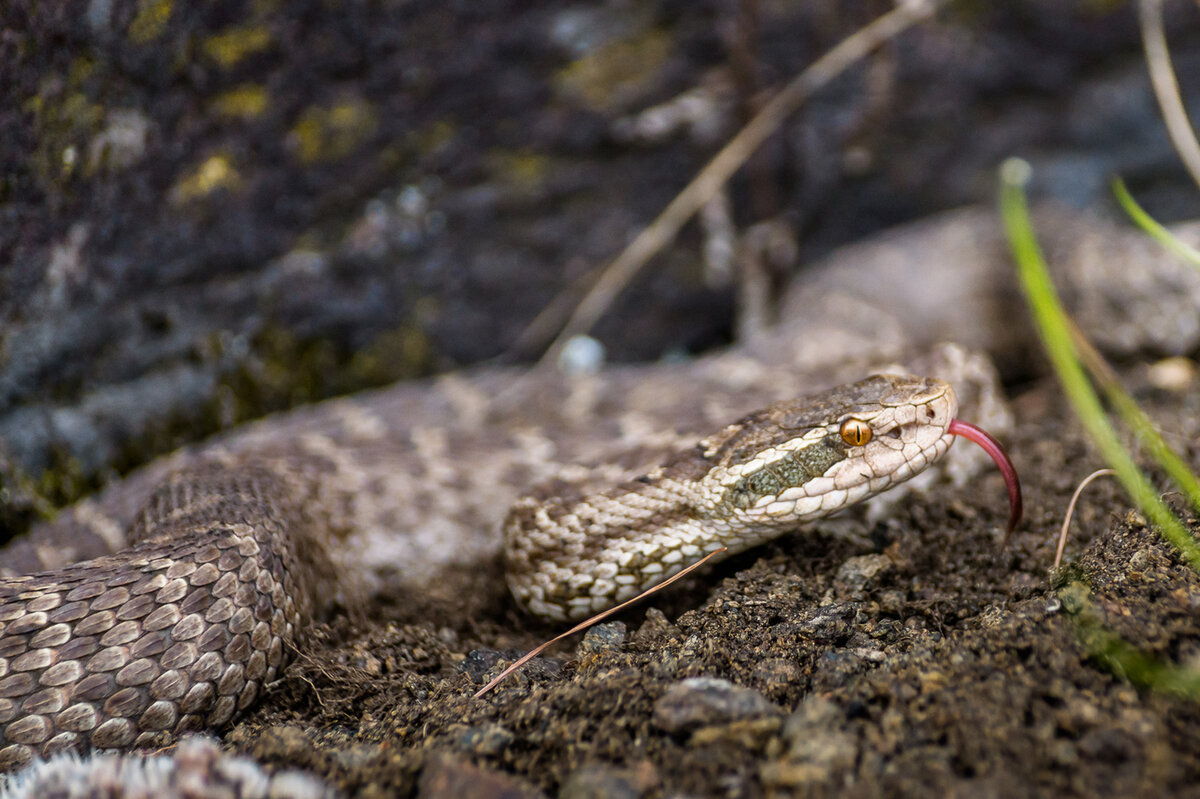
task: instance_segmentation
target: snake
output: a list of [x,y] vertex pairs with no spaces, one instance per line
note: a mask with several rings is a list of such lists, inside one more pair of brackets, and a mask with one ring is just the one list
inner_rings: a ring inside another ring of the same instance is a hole
[[[9,768],[64,750],[117,750],[164,745],[191,731],[220,729],[253,703],[303,645],[307,630],[324,599],[351,590],[338,549],[354,537],[343,509],[363,499],[365,474],[353,481],[325,438],[298,436],[304,445],[266,453],[251,434],[243,452],[214,448],[151,480],[154,485],[132,521],[127,549],[63,567],[0,579],[0,767]],[[946,453],[955,434],[957,400],[953,387],[939,379],[888,374],[769,405],[665,455],[658,465],[614,481],[612,464],[563,471],[535,486],[514,502],[502,527],[506,577],[514,597],[529,613],[549,619],[573,619],[613,606],[718,550],[726,557],[844,509],[918,474]],[[338,418],[370,438],[372,426],[343,407]],[[387,443],[379,441],[378,464],[390,463]]]
[[[269,456],[255,445],[249,454],[215,449],[158,478],[132,522],[127,549],[78,563],[0,580],[0,765],[9,768],[63,750],[117,750],[164,745],[188,732],[219,729],[252,704],[305,642],[305,634],[324,598],[350,589],[335,550],[351,537],[339,509],[361,498],[363,482],[332,476],[328,440],[301,437],[308,445]],[[727,557],[846,508],[918,474],[950,449],[958,404],[953,387],[939,379],[883,374],[815,394],[776,402],[662,457],[660,464],[613,482],[612,465],[568,470],[537,485],[513,503],[502,527],[505,571],[512,593],[526,611],[548,619],[573,619],[617,604],[715,551]]]

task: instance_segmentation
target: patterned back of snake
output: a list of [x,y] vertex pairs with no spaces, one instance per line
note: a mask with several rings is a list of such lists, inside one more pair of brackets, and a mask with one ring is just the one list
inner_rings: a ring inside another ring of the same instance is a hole
[[309,522],[297,512],[299,483],[271,468],[248,465],[230,472],[213,465],[174,476],[153,495],[133,528],[133,545],[122,553],[60,570],[0,581],[0,771],[24,764],[33,757],[67,749],[105,749],[163,745],[186,731],[219,728],[254,701],[284,664],[310,619],[313,605],[311,590],[325,566],[322,550],[305,531]]
[[[606,484],[620,486],[662,463],[663,454],[694,448],[702,438],[768,401],[808,394],[815,378],[799,370],[765,369],[759,360],[728,357],[678,367],[614,370],[601,379],[542,379],[518,385],[503,371],[399,387],[315,406],[261,422],[193,452],[183,452],[151,465],[37,531],[21,552],[5,549],[0,574],[31,560],[45,565],[25,576],[0,576],[0,771],[58,751],[162,746],[191,730],[218,730],[253,703],[302,645],[308,622],[332,600],[350,608],[377,589],[421,590],[451,569],[497,557],[504,514],[529,486],[577,479],[583,464],[598,465]],[[87,534],[122,551],[73,565],[46,569],[96,552]],[[963,354],[922,364],[922,371],[948,373]],[[561,566],[576,574],[583,562],[577,557]],[[128,546],[115,538],[129,528]],[[507,406],[492,400],[507,390]]]

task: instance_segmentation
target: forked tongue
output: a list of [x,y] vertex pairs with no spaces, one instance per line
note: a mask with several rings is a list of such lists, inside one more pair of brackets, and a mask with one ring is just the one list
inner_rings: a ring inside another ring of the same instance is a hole
[[948,431],[951,435],[962,436],[981,446],[995,462],[1006,482],[1010,503],[1010,518],[1007,526],[1004,542],[1006,544],[1013,531],[1021,519],[1023,511],[1021,488],[1018,474],[1007,454],[997,440],[978,426],[955,419],[950,422]]

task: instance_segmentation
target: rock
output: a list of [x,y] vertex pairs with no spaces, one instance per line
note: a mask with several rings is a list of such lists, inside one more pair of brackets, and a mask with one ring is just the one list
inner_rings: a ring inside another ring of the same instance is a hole
[[655,704],[653,718],[655,725],[668,732],[675,733],[689,732],[706,725],[718,724],[780,714],[782,710],[757,691],[737,685],[723,679],[708,677],[688,678],[671,686]]
[[784,723],[783,737],[788,749],[782,757],[765,765],[760,773],[763,783],[769,787],[793,788],[822,786],[835,787],[853,768],[857,760],[858,742],[854,735],[840,728],[845,718],[844,714],[835,704],[817,695],[810,695]]
[[639,799],[661,782],[653,763],[644,760],[633,768],[624,769],[603,765],[593,765],[582,767],[571,774],[564,783],[559,794],[559,799]]
[[891,559],[881,554],[872,554],[849,558],[839,568],[836,577],[838,583],[845,585],[851,593],[860,592],[864,590],[868,584],[875,583],[881,575],[888,573],[894,567]]
[[576,657],[580,659],[607,651],[619,650],[625,641],[627,629],[624,622],[611,622],[596,625],[587,630],[576,651]]
[[446,753],[436,753],[427,760],[420,777],[417,794],[420,799],[537,799],[545,795],[510,775],[477,766],[465,760]]

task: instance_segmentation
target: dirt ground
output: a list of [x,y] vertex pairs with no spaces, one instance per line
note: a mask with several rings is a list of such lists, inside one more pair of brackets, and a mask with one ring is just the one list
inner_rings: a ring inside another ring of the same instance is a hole
[[[1019,427],[1008,446],[1025,484],[1026,519],[1006,549],[998,546],[1007,508],[999,474],[906,503],[881,524],[851,523],[836,539],[815,529],[749,553],[681,583],[597,630],[559,646],[481,700],[471,696],[500,666],[558,631],[520,615],[505,591],[499,567],[467,575],[436,597],[393,597],[367,622],[340,620],[319,629],[313,655],[290,668],[262,705],[227,734],[226,741],[271,765],[309,768],[351,795],[559,796],[580,797],[859,795],[1027,796],[1038,795],[1200,796],[1200,703],[1122,677],[1100,654],[1103,633],[1114,634],[1151,657],[1194,667],[1200,659],[1200,578],[1134,513],[1113,481],[1094,482],[1080,502],[1064,569],[1051,575],[1055,537],[1076,482],[1100,464],[1049,378],[1024,389],[1016,399]],[[1200,399],[1193,387],[1176,393],[1148,387],[1142,369],[1126,377],[1168,437],[1195,464],[1200,431]],[[1195,531],[1198,522],[1169,491],[1166,495]]]

